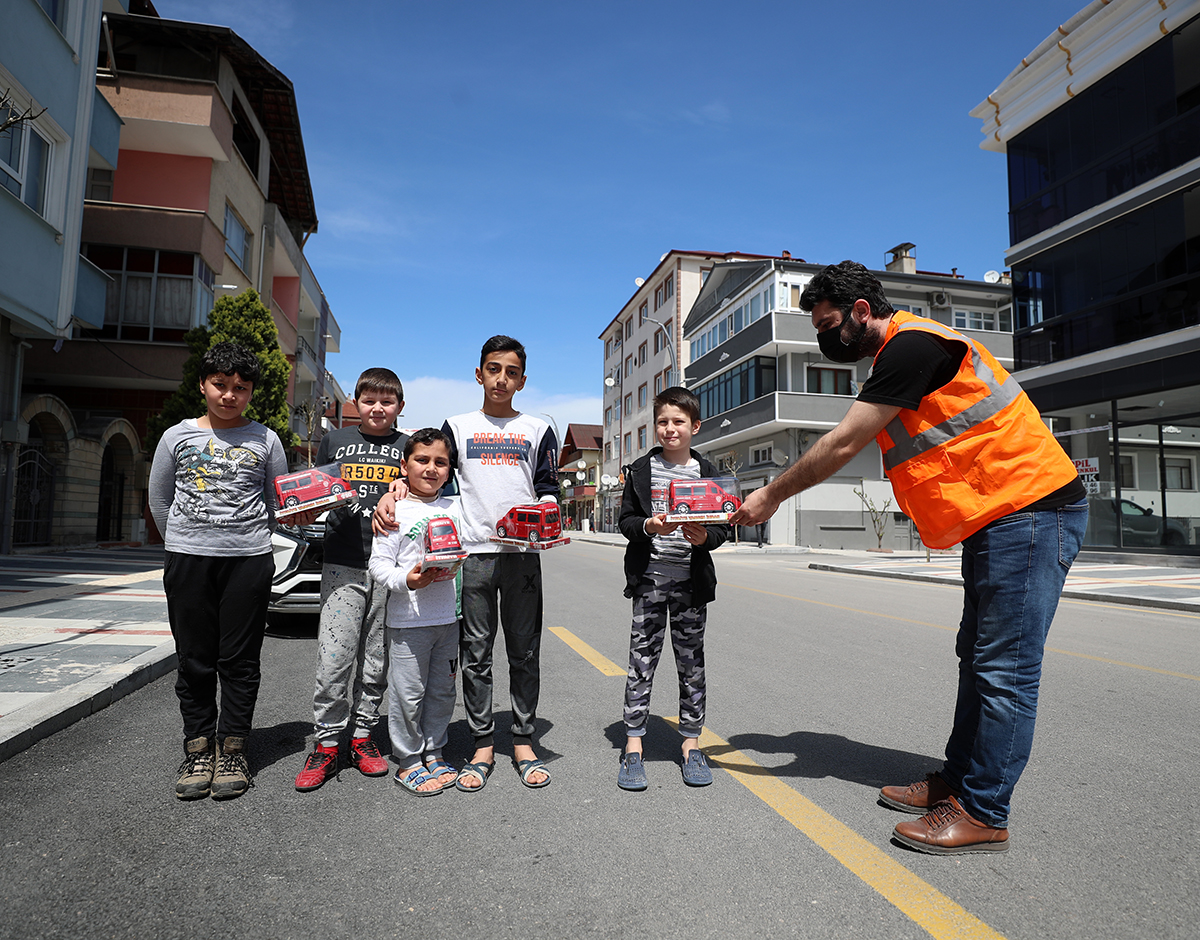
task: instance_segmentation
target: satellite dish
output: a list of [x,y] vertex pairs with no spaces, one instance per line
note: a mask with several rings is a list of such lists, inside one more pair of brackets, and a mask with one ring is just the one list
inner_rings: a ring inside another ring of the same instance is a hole
[[990,270],[985,273],[984,278],[985,282],[993,284],[998,283],[1001,277],[1000,273],[994,270]]
[[612,476],[607,474],[603,474],[601,478],[601,483],[606,486],[612,485],[616,481]]
[[606,387],[610,388],[614,387],[616,383],[613,377],[609,376],[604,379],[604,383]]
[[585,480],[586,475],[581,469],[580,471],[576,471],[575,476],[577,481],[582,482]]
[[644,285],[645,281],[642,277],[636,277],[634,283],[639,288]]
[[585,459],[581,459],[576,462],[577,469],[582,470],[586,469],[587,464]]

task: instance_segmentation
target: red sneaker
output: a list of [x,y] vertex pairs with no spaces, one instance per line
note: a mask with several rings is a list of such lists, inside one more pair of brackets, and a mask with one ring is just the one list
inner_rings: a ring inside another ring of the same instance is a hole
[[336,773],[338,748],[334,746],[329,746],[318,744],[308,756],[303,768],[296,778],[295,787],[298,791],[309,791],[317,789],[328,779]]
[[351,764],[366,776],[382,776],[388,774],[389,768],[387,761],[381,754],[377,746],[370,738],[354,738],[351,743],[350,758]]

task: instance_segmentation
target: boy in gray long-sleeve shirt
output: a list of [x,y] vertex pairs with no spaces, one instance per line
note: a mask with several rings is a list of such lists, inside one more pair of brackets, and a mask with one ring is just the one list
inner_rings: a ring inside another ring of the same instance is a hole
[[[273,569],[270,534],[274,524],[274,477],[287,473],[286,456],[276,432],[243,416],[260,373],[256,355],[237,343],[219,343],[210,348],[201,360],[200,379],[208,413],[197,419],[188,419],[168,430],[159,441],[152,464],[149,485],[150,510],[165,541],[164,582],[170,623],[179,659],[176,689],[184,725],[185,755],[175,787],[179,799],[240,797],[251,784],[245,750],[261,677],[260,654]],[[218,676],[221,688],[219,719],[216,695]]]

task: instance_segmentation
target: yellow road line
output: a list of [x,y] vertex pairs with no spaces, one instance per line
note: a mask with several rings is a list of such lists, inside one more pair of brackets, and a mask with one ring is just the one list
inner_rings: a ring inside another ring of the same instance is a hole
[[[925,626],[944,631],[957,633],[958,628],[889,614],[841,605],[734,584],[727,584],[728,587],[840,610],[903,623]],[[1200,681],[1200,676],[1196,676],[1097,656],[1050,647],[1045,647],[1047,652],[1145,671],[1196,681]],[[1129,607],[1122,605],[1105,605],[1117,609],[1129,611]],[[1155,614],[1170,615],[1170,611],[1160,611],[1156,609]],[[1196,619],[1195,615],[1175,614],[1190,619]],[[1068,599],[1063,599],[1060,603],[1069,603]],[[1099,606],[1094,603],[1087,606]]]
[[606,676],[623,676],[627,675],[627,670],[618,666],[585,642],[563,627],[551,627],[550,630],[583,658]]
[[[772,773],[705,727],[698,741],[712,759],[714,765],[726,771],[766,804],[937,940],[1004,940],[1003,936],[776,777]],[[606,676],[621,676],[626,672],[565,628],[551,626],[550,631]],[[678,718],[668,718],[668,722],[677,727]]]

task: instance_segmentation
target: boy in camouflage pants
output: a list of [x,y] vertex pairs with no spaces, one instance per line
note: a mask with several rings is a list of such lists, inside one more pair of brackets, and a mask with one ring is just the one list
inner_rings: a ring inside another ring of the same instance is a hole
[[628,469],[618,527],[629,541],[625,554],[626,596],[633,600],[629,669],[625,693],[624,718],[628,739],[620,763],[618,787],[641,791],[648,786],[642,755],[652,684],[669,622],[679,681],[679,730],[682,736],[682,771],[684,782],[693,787],[711,784],[712,774],[696,742],[705,718],[706,690],[703,643],[707,603],[715,598],[716,575],[710,552],[729,538],[726,524],[666,523],[670,481],[716,476],[716,467],[690,449],[691,438],[700,429],[698,398],[681,386],[664,389],[654,400],[655,430],[658,445]]

